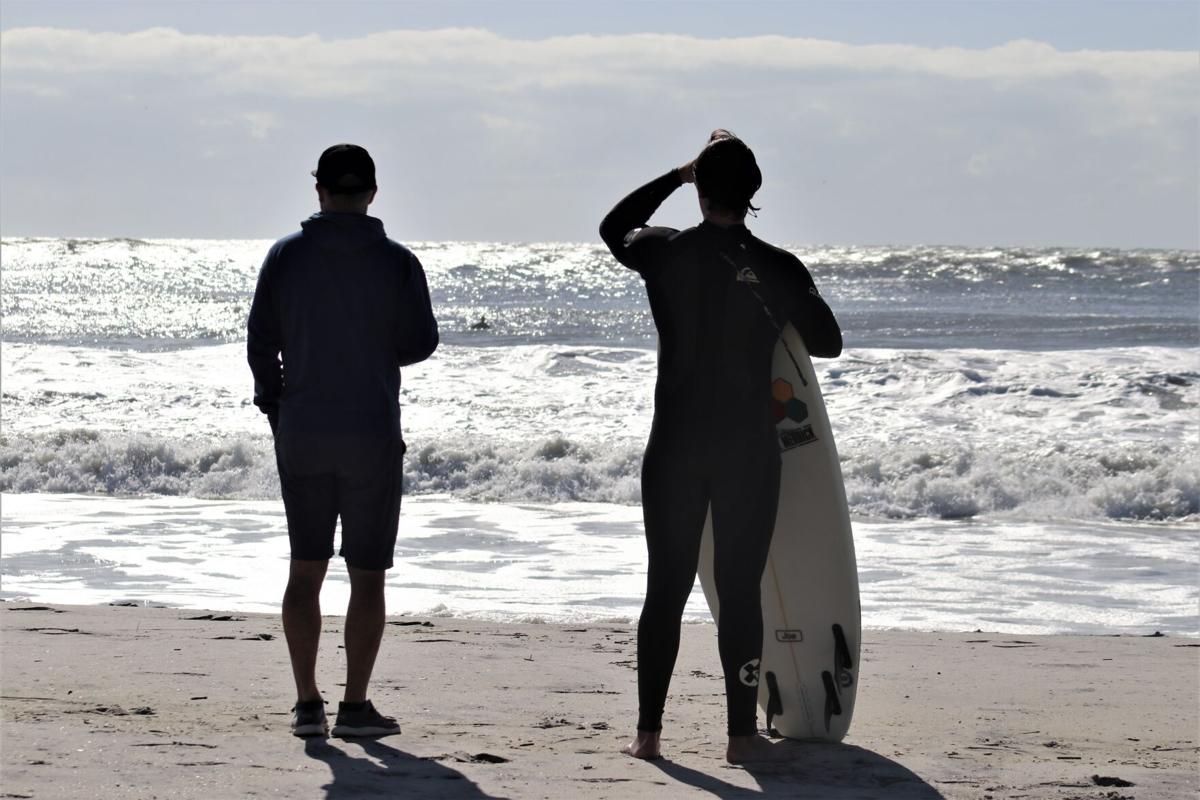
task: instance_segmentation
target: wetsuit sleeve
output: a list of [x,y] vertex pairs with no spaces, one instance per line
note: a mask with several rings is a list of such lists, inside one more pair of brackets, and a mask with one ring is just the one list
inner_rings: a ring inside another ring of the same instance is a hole
[[789,319],[800,334],[811,355],[829,358],[837,357],[842,351],[843,342],[840,327],[832,311],[819,293],[806,267],[797,260],[796,264],[797,268],[796,276],[798,283],[796,298]]
[[602,221],[599,231],[602,239],[617,260],[625,266],[642,273],[659,261],[658,257],[670,237],[676,233],[675,229],[663,227],[647,227],[648,220],[661,205],[683,183],[675,169],[637,189],[619,202]]
[[400,365],[405,366],[425,360],[432,354],[439,344],[439,330],[432,309],[425,272],[416,256],[409,254],[407,280],[402,283],[399,301],[400,307],[397,319],[397,352]]
[[254,379],[254,405],[266,414],[273,430],[277,424],[279,404],[283,389],[283,374],[280,356],[282,349],[281,325],[272,290],[271,272],[277,250],[273,247],[265,259],[259,274],[255,292],[247,324],[247,357]]

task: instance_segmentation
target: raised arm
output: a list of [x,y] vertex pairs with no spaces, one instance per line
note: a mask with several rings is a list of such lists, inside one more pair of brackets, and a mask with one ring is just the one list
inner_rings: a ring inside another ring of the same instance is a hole
[[641,272],[653,261],[652,255],[665,239],[676,232],[673,228],[647,228],[647,223],[652,215],[671,194],[685,182],[683,173],[686,169],[690,178],[690,164],[685,167],[674,169],[637,189],[620,201],[606,216],[601,223],[599,231],[602,239],[617,260],[624,265]]

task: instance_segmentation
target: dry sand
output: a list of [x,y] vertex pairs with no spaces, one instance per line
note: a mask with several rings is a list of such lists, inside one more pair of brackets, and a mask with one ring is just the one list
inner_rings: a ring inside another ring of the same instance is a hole
[[[782,764],[745,770],[722,762],[724,710],[713,626],[686,625],[665,722],[665,760],[638,762],[616,752],[632,732],[635,701],[634,630],[626,625],[516,625],[448,619],[393,618],[386,632],[372,696],[378,707],[402,720],[404,734],[372,741],[299,740],[288,734],[291,680],[279,617],[139,607],[53,607],[0,603],[3,639],[0,797],[7,798],[433,798],[814,798],[1048,798],[1174,800],[1198,797],[1200,643],[1194,639],[866,632],[856,719],[843,746],[781,743],[792,759]],[[320,673],[327,699],[337,701],[341,676],[340,617],[327,618]]]

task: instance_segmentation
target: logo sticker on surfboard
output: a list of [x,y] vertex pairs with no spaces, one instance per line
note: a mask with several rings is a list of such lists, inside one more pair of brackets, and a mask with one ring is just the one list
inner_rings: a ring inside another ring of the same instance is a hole
[[739,672],[739,679],[745,686],[758,686],[759,682],[760,659],[753,659],[742,666]]
[[803,631],[799,629],[775,629],[775,637],[778,642],[785,643],[798,643],[803,641]]
[[811,425],[805,425],[798,428],[782,429],[778,431],[781,447],[784,450],[795,448],[815,442],[817,438],[814,433]]
[[783,378],[776,378],[772,384],[772,394],[771,405],[773,418],[776,424],[782,450],[787,450],[817,441],[811,424],[802,424],[809,416],[807,405],[803,401],[796,397],[791,383]]

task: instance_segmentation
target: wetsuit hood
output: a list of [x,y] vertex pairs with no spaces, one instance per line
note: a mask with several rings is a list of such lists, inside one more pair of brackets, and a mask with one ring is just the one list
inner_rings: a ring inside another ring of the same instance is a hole
[[305,235],[312,237],[317,244],[324,249],[342,252],[351,252],[361,250],[386,238],[386,234],[381,220],[364,214],[347,212],[317,212],[301,223],[301,227]]

